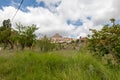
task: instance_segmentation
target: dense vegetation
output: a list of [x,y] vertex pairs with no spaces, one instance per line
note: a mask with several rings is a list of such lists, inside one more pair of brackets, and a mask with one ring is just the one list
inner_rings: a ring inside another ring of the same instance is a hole
[[112,60],[110,61],[115,60],[115,62],[119,64],[120,62],[120,26],[119,24],[115,24],[115,19],[110,19],[113,25],[112,26],[106,25],[100,30],[98,31],[94,29],[91,29],[91,30],[93,34],[90,36],[88,37],[90,37],[89,40],[89,48],[90,50],[95,52],[97,56],[98,55],[101,56],[110,55],[112,56]]
[[56,46],[56,44],[55,43],[51,43],[51,42],[50,38],[49,40],[45,35],[44,38],[40,40],[38,40],[39,45],[37,46],[39,46],[41,51],[43,52],[52,51]]
[[59,51],[44,53],[44,54],[31,51],[20,51],[16,53],[12,51],[8,53],[5,53],[0,56],[0,80],[119,80],[120,78],[120,71],[119,67],[115,66],[110,67],[106,65],[101,61],[92,56],[91,54],[87,53],[83,53],[75,51],[70,51]]
[[49,39],[45,36],[41,39],[37,40],[35,32],[35,31],[39,29],[34,24],[32,25],[25,26],[20,23],[16,23],[17,28],[13,30],[10,20],[3,20],[3,24],[0,28],[0,80],[118,80],[120,79],[119,74],[120,76],[120,64],[119,66],[120,60],[120,26],[119,24],[115,24],[115,19],[110,19],[112,23],[112,26],[106,25],[100,30],[90,29],[92,31],[92,35],[88,35],[88,40],[86,40],[86,42],[78,40],[70,42],[71,43],[52,43],[50,39]]
[[18,42],[21,47],[21,49],[24,49],[26,47],[24,46],[29,47],[31,48],[34,42],[35,42],[36,36],[34,33],[37,29],[35,25],[27,26],[23,26],[23,25],[19,23],[20,24],[16,24],[17,28],[16,29],[18,30],[13,29],[9,18],[8,20],[4,20],[3,23],[3,24],[0,28],[0,43],[2,43],[5,50],[7,47],[7,45],[8,47],[10,43],[11,48],[9,49],[14,49],[15,44],[17,48],[18,46]]

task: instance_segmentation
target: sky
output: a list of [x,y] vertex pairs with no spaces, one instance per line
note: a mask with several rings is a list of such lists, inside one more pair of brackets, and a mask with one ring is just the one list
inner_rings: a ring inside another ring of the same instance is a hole
[[34,24],[40,29],[35,33],[39,36],[48,35],[46,36],[51,36],[55,34],[55,33],[59,33],[61,35],[65,37],[79,38],[80,36],[85,37],[89,34],[91,34],[92,33],[88,30],[91,29],[95,29],[99,30],[105,25],[110,23],[109,19],[111,18],[115,18],[117,20],[116,22],[120,24],[120,4],[119,6],[120,0],[24,0],[22,5],[20,9],[17,13],[13,20],[12,19],[16,12],[18,7],[20,4],[21,0],[0,0],[0,25],[2,25],[3,20],[10,19],[11,19],[12,27],[15,28],[16,28],[16,23],[20,23],[24,25],[30,25]]

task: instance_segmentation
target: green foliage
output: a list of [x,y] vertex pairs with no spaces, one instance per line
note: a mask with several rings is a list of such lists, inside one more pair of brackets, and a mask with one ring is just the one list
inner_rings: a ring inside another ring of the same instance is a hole
[[120,68],[114,67],[113,68],[104,66],[104,64],[100,61],[98,60],[94,57],[89,54],[85,53],[80,53],[73,51],[49,52],[45,54],[41,54],[29,51],[25,51],[25,52],[12,53],[11,57],[9,54],[9,57],[4,55],[0,56],[0,80],[118,80],[120,79],[119,74],[120,76]]
[[33,43],[34,43],[36,39],[36,35],[34,33],[38,28],[37,29],[35,25],[31,25],[31,26],[26,27],[26,32],[25,32],[27,43],[26,41],[26,46],[31,47]]
[[11,41],[10,42],[11,31],[12,33],[11,28],[11,23],[9,18],[8,20],[4,20],[3,23],[3,24],[0,28],[0,42],[4,44],[4,50],[8,45],[9,44],[10,44],[12,49],[13,47],[13,45]]
[[39,46],[41,51],[44,52],[51,51],[56,47],[55,44],[56,43],[51,43],[51,39],[50,41],[45,35],[44,38],[40,40],[39,41]]
[[[91,30],[93,34],[89,37],[89,48],[90,50],[95,52],[99,54],[98,55],[104,56],[106,54],[112,54],[114,59],[115,59],[119,60],[120,58],[119,54],[120,56],[120,25],[114,25],[110,26],[106,25],[99,31],[92,29]],[[113,20],[112,20],[113,22],[115,21]]]
[[23,49],[26,47],[24,46],[29,47],[31,48],[36,39],[36,35],[33,33],[39,28],[36,28],[36,25],[27,26],[23,26],[23,25],[19,23],[20,24],[16,24],[17,26],[19,36],[18,34],[18,40],[20,44],[22,49]]
[[113,22],[113,27],[115,24],[115,20],[116,19],[112,18],[110,20],[112,24]]
[[3,23],[3,25],[4,29],[11,28],[11,23],[9,18],[8,20],[4,20]]

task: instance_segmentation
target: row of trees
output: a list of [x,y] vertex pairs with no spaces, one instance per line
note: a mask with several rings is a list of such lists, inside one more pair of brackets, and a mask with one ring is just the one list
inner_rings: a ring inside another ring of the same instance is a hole
[[89,48],[90,50],[95,52],[96,54],[97,52],[97,55],[103,56],[107,54],[111,54],[116,61],[119,62],[120,60],[120,26],[119,24],[115,24],[115,19],[110,19],[110,21],[111,21],[113,25],[112,26],[106,25],[100,30],[98,31],[94,29],[89,29],[92,31],[92,35],[90,36],[89,37]]
[[20,44],[22,50],[23,49],[25,48],[25,46],[31,48],[35,41],[36,37],[36,35],[34,33],[38,28],[37,29],[35,25],[25,26],[23,26],[23,25],[19,23],[20,24],[16,24],[17,28],[16,30],[12,28],[12,26],[10,20],[11,19],[5,20],[4,19],[3,24],[0,28],[0,43],[3,44],[4,49],[8,48],[6,47],[10,45],[10,49],[13,49],[15,45],[17,48]]
[[19,48],[20,46],[22,50],[26,47],[30,48],[30,49],[36,46],[43,52],[50,51],[58,48],[59,50],[59,44],[51,43],[51,41],[52,40],[48,39],[45,35],[44,38],[37,40],[36,37],[37,37],[35,33],[36,29],[37,30],[39,29],[34,24],[29,26],[25,26],[20,23],[16,23],[16,27],[17,25],[16,29],[13,29],[9,18],[8,20],[4,20],[2,26],[0,28],[0,45],[2,45],[5,50],[7,47],[10,47],[10,49]]

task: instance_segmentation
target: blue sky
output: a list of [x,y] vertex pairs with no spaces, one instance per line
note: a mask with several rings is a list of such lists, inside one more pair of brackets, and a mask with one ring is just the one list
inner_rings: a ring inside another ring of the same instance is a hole
[[[1,8],[5,6],[12,6],[16,8],[18,8],[19,4],[20,4],[21,0],[1,0],[0,4],[0,8]],[[37,0],[24,0],[24,1],[20,9],[24,11],[27,11],[26,7],[30,6],[37,7],[42,5],[43,7],[43,4],[39,4],[35,1]]]
[[[24,12],[28,12],[30,11],[26,8],[29,6],[36,8],[34,7],[40,7],[45,8],[51,11],[52,12],[49,7],[48,7],[44,1],[40,1],[39,3],[35,0],[24,0],[24,1],[20,9],[20,10]],[[2,7],[7,6],[12,6],[16,8],[17,9],[20,4],[21,0],[2,0],[0,4],[0,8],[2,9]],[[75,27],[76,28],[83,25],[83,24],[82,20],[78,19],[79,20],[72,20],[70,19],[65,22],[69,25],[74,25]],[[60,5],[61,1],[58,1],[58,2],[51,4],[51,3],[49,4],[53,7],[58,7]],[[91,20],[91,17],[88,16],[87,19],[90,20]]]
[[9,0],[1,0],[0,3],[0,8],[2,8],[4,6],[10,6],[11,1]]
[[[40,0],[42,1],[38,2],[35,0],[24,0],[24,1],[20,9],[23,11],[27,12],[27,11],[26,7],[30,6],[35,7],[41,7],[49,9],[49,8],[44,1],[45,0]],[[3,8],[1,7],[8,6],[12,6],[16,8],[18,7],[21,1],[22,0],[1,0],[0,5],[1,10]],[[58,2],[50,4],[51,6],[58,7],[61,2],[59,0]]]
[[[89,31],[90,28],[97,29],[99,29],[98,30],[102,28],[104,24],[110,23],[109,20],[110,18],[114,18],[118,21],[115,22],[120,24],[120,4],[119,6],[120,0],[80,0],[24,0],[24,1],[20,9],[12,22],[13,27],[15,28],[16,25],[15,24],[16,22],[20,22],[25,25],[34,24],[35,24],[40,28],[39,32],[43,34],[50,35],[54,35],[52,34],[58,33],[64,36],[75,36],[73,37],[85,36],[91,33]],[[16,12],[21,0],[0,0],[0,25],[2,25],[2,21],[9,18],[11,19],[15,13]]]

